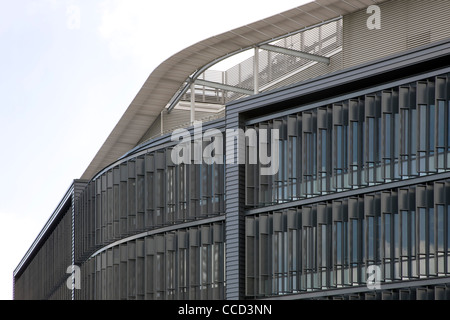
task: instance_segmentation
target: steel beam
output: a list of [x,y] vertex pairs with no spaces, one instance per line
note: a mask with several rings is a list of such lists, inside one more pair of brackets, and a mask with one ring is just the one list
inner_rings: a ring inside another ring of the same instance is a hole
[[318,62],[323,63],[329,65],[330,63],[330,58],[325,57],[300,51],[281,47],[272,45],[264,44],[266,45],[261,45],[260,48],[265,50],[293,56]]
[[[200,68],[189,77],[187,78],[180,91],[174,95],[171,99],[168,104],[167,113],[170,113],[176,105],[181,99],[183,95],[187,92],[190,87],[190,83],[194,80],[205,71],[217,63],[237,54],[248,50],[254,47],[254,45],[246,47],[227,54],[212,61]],[[316,25],[311,26],[282,35],[270,39],[255,45],[260,47],[269,43],[309,30],[313,29],[331,22],[338,21],[343,17],[339,16],[334,18],[320,23]]]
[[195,84],[193,81],[190,86],[191,89],[190,90],[191,97],[190,98],[190,120],[191,124],[193,124],[195,120]]
[[216,82],[199,79],[195,80],[195,84],[202,85],[218,89],[224,90],[241,93],[247,95],[252,95],[254,92],[252,90],[248,90],[243,88],[233,86],[220,83]]
[[254,94],[258,94],[259,92],[259,47],[255,47],[254,52],[253,66],[254,84]]

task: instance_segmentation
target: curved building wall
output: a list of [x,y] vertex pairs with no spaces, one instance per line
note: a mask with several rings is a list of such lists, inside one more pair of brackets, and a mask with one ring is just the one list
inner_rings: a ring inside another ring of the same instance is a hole
[[68,267],[72,265],[72,210],[70,207],[63,212],[61,219],[52,231],[34,253],[33,257],[22,273],[15,275],[14,282],[14,298],[20,300],[40,300],[45,299],[66,300],[70,300],[72,295],[71,290],[68,289],[66,282],[70,274],[66,273]]
[[179,227],[170,231],[158,231],[154,233],[140,236],[135,239],[114,244],[90,257],[82,266],[81,290],[76,291],[75,299],[126,299],[130,300],[139,299],[163,299],[167,300],[178,299],[224,299],[225,278],[224,231],[224,221],[205,223],[191,227]]
[[189,164],[173,165],[171,158],[171,148],[163,145],[140,151],[138,155],[122,159],[96,176],[87,186],[76,202],[74,219],[75,237],[75,264],[81,265],[82,284],[81,289],[76,291],[76,297],[84,299],[222,299],[224,295],[224,240],[223,236],[224,204],[224,164]]

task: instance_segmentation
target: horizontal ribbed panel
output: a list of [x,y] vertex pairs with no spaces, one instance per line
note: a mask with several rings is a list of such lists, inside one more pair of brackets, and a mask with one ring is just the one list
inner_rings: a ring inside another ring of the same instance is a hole
[[396,1],[389,1],[379,5],[380,9],[381,29],[369,29],[367,26],[367,21],[372,15],[363,10],[344,16],[344,37],[343,42],[344,68],[353,66],[386,56],[448,38],[450,35],[450,25],[447,20],[450,15],[450,1],[442,0],[425,1],[421,0],[400,0]]

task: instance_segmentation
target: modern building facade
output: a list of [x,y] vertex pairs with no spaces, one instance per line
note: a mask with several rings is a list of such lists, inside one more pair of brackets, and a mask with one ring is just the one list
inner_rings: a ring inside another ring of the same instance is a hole
[[[14,272],[14,299],[332,299],[435,300],[450,299],[450,44],[450,1],[396,0],[386,1],[352,0],[319,0],[197,43],[164,61],[151,75],[80,179],[76,179]],[[215,63],[245,51],[254,52],[250,58],[224,72],[213,71]],[[180,136],[193,138],[188,143],[194,161],[178,164],[173,150],[179,157]],[[266,155],[270,162],[254,161],[253,155]],[[261,174],[276,162],[278,167],[273,174]],[[239,128],[247,135],[239,140]],[[267,141],[265,152],[258,143]]]

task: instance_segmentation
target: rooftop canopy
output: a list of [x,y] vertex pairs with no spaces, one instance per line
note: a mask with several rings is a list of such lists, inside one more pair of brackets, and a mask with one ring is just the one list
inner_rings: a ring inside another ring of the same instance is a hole
[[[92,179],[96,173],[115,161],[139,143],[151,125],[160,115],[162,110],[167,109],[169,113],[200,74],[218,62],[249,49],[256,48],[276,52],[281,52],[285,54],[312,60],[318,63],[325,63],[329,61],[325,56],[313,55],[300,51],[274,46],[272,42],[303,30],[338,19],[346,15],[366,8],[371,5],[381,3],[387,0],[317,0],[309,3],[258,21],[203,40],[175,54],[160,64],[150,75],[81,177],[81,179]],[[202,80],[201,84],[212,86],[216,84]],[[252,94],[249,90],[237,90],[244,94]],[[225,90],[232,89],[228,87],[221,87]],[[258,89],[252,92],[257,93]]]

